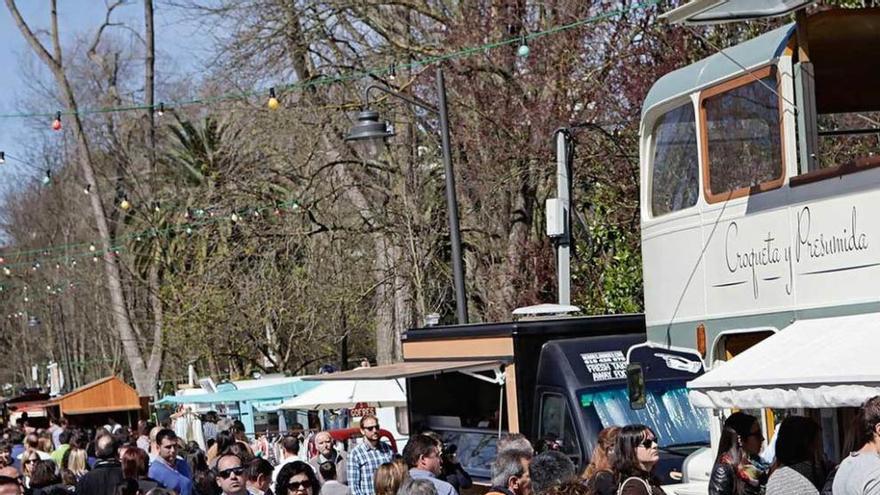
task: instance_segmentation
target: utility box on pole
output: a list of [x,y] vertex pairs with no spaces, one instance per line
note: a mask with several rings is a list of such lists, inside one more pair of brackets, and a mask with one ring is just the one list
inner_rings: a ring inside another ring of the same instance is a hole
[[554,134],[556,142],[557,168],[556,172],[557,184],[557,197],[546,200],[547,235],[553,239],[556,247],[556,255],[558,290],[558,305],[570,305],[570,263],[571,241],[569,216],[570,218],[570,194],[571,188],[569,170],[569,159],[571,151],[571,137],[567,130],[561,129]]

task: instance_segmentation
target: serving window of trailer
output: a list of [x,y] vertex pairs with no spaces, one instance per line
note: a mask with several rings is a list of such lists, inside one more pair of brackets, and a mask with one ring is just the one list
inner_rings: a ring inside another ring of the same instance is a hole
[[784,167],[782,137],[782,119],[779,77],[775,67],[769,66],[752,72],[703,91],[700,96],[700,118],[702,129],[704,174],[703,179],[705,197],[710,204],[781,187],[784,181]]
[[688,101],[660,115],[654,124],[652,133],[651,176],[650,200],[652,216],[656,217],[687,208],[695,205],[699,194],[699,169],[696,124],[693,105]]
[[[429,430],[436,432],[443,438],[445,451],[453,449],[462,467],[474,477],[488,479],[491,475],[491,462],[496,456],[495,448],[499,430],[508,432],[505,386],[486,382],[460,372],[448,372],[439,374],[412,378],[408,380],[409,401],[408,405],[413,433]],[[494,378],[494,370],[474,372],[489,379]]]
[[[810,67],[803,78],[810,79],[812,74],[812,86],[815,97],[815,115],[805,115],[816,124],[817,137],[812,152],[814,160],[805,159],[805,153],[799,153],[798,176],[791,179],[792,186],[880,166],[880,64],[876,63],[877,49],[880,44],[880,9],[832,9],[809,16],[806,28],[809,42],[806,46],[809,60],[801,60],[801,50],[797,51],[798,63],[807,62]],[[810,91],[810,81],[794,87],[798,93]],[[802,148],[810,145],[801,138],[798,146]]]

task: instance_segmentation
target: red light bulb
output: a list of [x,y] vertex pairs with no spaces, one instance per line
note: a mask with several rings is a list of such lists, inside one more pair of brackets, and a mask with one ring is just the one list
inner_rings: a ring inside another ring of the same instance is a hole
[[61,130],[62,126],[61,117],[61,113],[57,112],[54,120],[52,123],[52,129],[56,131],[57,131]]

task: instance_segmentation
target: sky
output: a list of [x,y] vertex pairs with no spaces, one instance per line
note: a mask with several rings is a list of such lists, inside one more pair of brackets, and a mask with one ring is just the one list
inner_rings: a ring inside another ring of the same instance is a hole
[[[204,33],[200,21],[192,18],[182,11],[168,7],[160,0],[154,0],[157,81],[166,76],[198,76],[210,58],[213,43],[212,38]],[[52,102],[41,108],[24,108],[20,103],[32,81],[27,81],[22,68],[28,64],[42,66],[33,50],[26,42],[5,5],[0,5],[0,114],[28,112],[51,112],[57,110]],[[58,0],[59,30],[61,34],[62,49],[78,35],[93,36],[103,21],[106,11],[104,0]],[[34,146],[35,139],[42,139],[41,135],[30,129],[30,121],[20,118],[0,118],[0,150],[14,157],[26,156],[27,147]],[[17,4],[24,18],[35,32],[49,27],[49,2],[42,0],[18,0]],[[111,21],[122,22],[143,33],[143,3],[138,0],[128,0],[114,11]],[[7,160],[0,170],[0,182],[10,182],[11,175],[25,172],[38,173],[12,160]],[[55,81],[47,74],[39,83],[54,89]],[[118,30],[117,34],[129,35],[119,28],[109,28]],[[51,118],[47,118],[46,126],[51,126]]]

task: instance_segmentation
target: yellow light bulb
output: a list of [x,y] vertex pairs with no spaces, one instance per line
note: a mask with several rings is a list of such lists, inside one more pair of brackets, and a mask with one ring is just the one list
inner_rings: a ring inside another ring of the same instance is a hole
[[275,110],[281,105],[276,95],[275,88],[273,87],[269,89],[269,98],[267,102],[267,105],[270,110]]
[[132,205],[127,199],[123,199],[120,203],[120,208],[125,211],[129,210],[130,209]]

